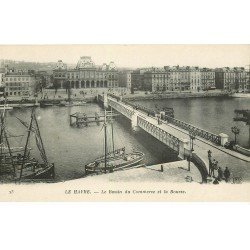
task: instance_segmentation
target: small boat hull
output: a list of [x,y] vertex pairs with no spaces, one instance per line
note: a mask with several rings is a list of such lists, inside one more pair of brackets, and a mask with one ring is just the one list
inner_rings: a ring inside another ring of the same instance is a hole
[[232,96],[232,97],[237,98],[250,98],[250,93],[234,93]]
[[91,163],[86,165],[85,168],[85,174],[88,175],[96,174],[109,173],[115,171],[121,170],[127,168],[129,168],[138,164],[143,160],[144,156],[145,155],[141,152],[134,152],[130,153],[118,156],[113,156],[108,157],[106,166],[105,168],[104,157],[102,157]]
[[32,171],[28,172],[22,176],[21,181],[30,180],[50,180],[55,178],[55,168],[53,163],[45,167],[38,169],[33,172]]
[[34,169],[34,171],[31,167],[30,169],[26,169],[24,168],[21,179],[20,178],[20,169],[21,163],[19,163],[19,167],[16,171],[14,176],[13,171],[13,167],[9,164],[1,169],[0,174],[0,181],[12,182],[16,182],[19,181],[24,182],[29,181],[27,182],[34,181],[49,181],[54,180],[55,176],[55,168],[53,163],[48,165],[49,166],[39,166],[39,167]]
[[40,103],[40,107],[43,108],[54,106],[59,106],[60,105],[60,101],[41,101]]

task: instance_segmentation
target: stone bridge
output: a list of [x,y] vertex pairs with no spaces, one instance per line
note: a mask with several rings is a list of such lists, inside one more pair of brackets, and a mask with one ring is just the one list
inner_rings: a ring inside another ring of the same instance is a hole
[[[158,117],[154,117],[122,101],[121,98],[117,98],[105,95],[97,98],[102,102],[107,109],[109,106],[126,117],[131,121],[131,126],[134,131],[141,129],[157,139],[168,147],[175,151],[180,159],[187,159],[189,156],[193,162],[200,170],[204,181],[206,180],[208,173],[208,150],[212,151],[212,157],[219,161],[220,166],[224,167],[225,162],[225,166],[233,162],[243,164],[243,166],[248,165],[250,158],[227,149],[222,146],[228,141],[228,136],[224,134],[217,135],[207,132],[200,132],[204,130],[198,128],[194,139],[192,137],[189,130],[195,131],[189,126],[183,126],[183,122],[177,120],[171,123],[160,115]],[[182,125],[178,126],[179,121]]]

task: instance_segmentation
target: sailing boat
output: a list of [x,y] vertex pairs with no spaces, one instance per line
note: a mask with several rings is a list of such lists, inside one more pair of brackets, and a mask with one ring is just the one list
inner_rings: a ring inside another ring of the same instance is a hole
[[[15,181],[32,180],[36,180],[53,179],[55,175],[54,168],[54,164],[48,162],[40,132],[37,120],[33,108],[31,116],[31,120],[29,125],[18,118],[19,121],[28,129],[28,133],[26,141],[25,148],[21,148],[13,150],[10,146],[6,130],[5,117],[5,109],[1,116],[1,128],[0,141],[1,145],[0,164],[0,181]],[[41,156],[43,160],[43,163],[39,163],[35,158],[30,158],[30,150],[28,147],[31,132],[35,132],[36,143],[40,152]],[[3,147],[6,141],[8,152],[4,152]],[[23,150],[25,152],[22,154]]]
[[[95,174],[99,174],[111,172],[118,170],[119,170],[133,166],[137,164],[142,161],[144,157],[144,153],[137,151],[130,153],[126,153],[125,151],[125,147],[118,149],[115,150],[114,142],[113,129],[113,121],[111,120],[111,127],[112,147],[112,151],[108,153],[108,148],[107,127],[108,123],[107,122],[107,112],[105,109],[103,128],[104,126],[104,156],[100,157],[93,162],[89,163],[90,164],[85,165],[85,173],[86,175]],[[111,112],[111,118],[112,120],[112,110]]]

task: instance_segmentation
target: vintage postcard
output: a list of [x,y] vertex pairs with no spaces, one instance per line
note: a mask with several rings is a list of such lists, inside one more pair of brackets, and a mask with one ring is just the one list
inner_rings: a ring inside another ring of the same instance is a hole
[[0,45],[0,52],[0,201],[250,201],[250,45],[25,45]]

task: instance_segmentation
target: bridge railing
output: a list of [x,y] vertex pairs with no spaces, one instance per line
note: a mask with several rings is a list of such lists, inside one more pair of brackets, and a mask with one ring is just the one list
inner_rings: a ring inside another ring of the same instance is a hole
[[208,172],[205,162],[195,153],[193,153],[191,158],[190,159],[192,163],[193,161],[193,163],[199,170],[201,174],[202,178],[202,182],[207,182]]
[[221,138],[220,136],[207,131],[194,126],[185,122],[169,116],[165,115],[161,118],[166,121],[172,124],[185,130],[189,131],[194,134],[198,136],[214,143],[220,145],[221,143]]
[[155,111],[145,107],[146,106],[143,106],[139,104],[135,104],[125,100],[123,100],[123,103],[131,107],[136,110],[139,110],[143,112],[148,115],[155,116],[156,112]]
[[107,94],[107,95],[117,100],[118,101],[122,100],[121,99],[120,97],[110,93]]
[[140,127],[159,140],[174,150],[178,152],[179,152],[179,142],[180,142],[179,138],[176,137],[162,129],[149,122],[141,117],[138,116],[138,126]]
[[[155,116],[157,112],[142,105],[136,103],[132,103],[132,102],[126,100],[122,100],[122,104],[123,103],[127,105],[136,110],[139,110],[143,112],[148,115],[150,115],[154,117],[155,117]],[[107,95],[113,98],[117,100],[115,101],[121,101],[121,98],[120,97],[113,94],[109,94]],[[173,113],[173,109],[169,108],[164,108],[164,111],[169,113],[169,114]]]
[[[198,136],[212,142],[216,144],[221,145],[221,138],[220,136],[207,131],[185,122],[177,119],[171,116],[165,114],[160,118],[172,124],[185,130],[189,131]],[[155,117],[156,112],[143,106],[139,104],[135,104],[125,100],[124,100],[121,102],[133,108],[134,109],[142,111],[148,115]],[[109,96],[110,96],[118,101],[120,101],[120,97],[118,97],[112,94],[109,94]]]
[[134,112],[127,108],[122,105],[118,104],[120,103],[114,102],[114,101],[110,99],[109,102],[109,103],[111,106],[112,107],[117,110],[124,114],[126,117],[131,118]]

